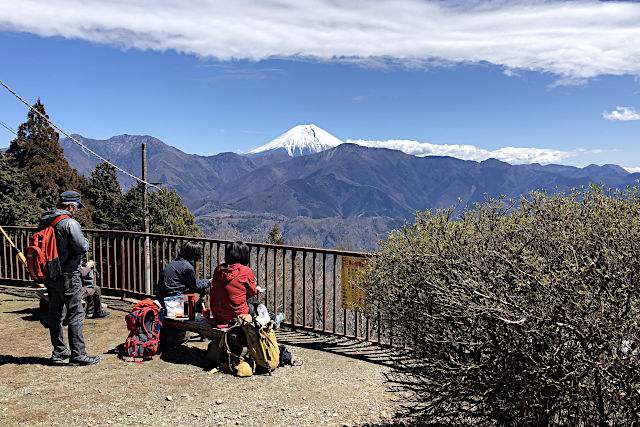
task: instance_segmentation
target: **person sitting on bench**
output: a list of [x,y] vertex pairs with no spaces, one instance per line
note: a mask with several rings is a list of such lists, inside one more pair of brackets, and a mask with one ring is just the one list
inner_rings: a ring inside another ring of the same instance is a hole
[[156,299],[165,307],[164,299],[168,297],[179,296],[188,293],[197,293],[204,296],[211,286],[211,281],[207,279],[196,280],[195,270],[192,264],[202,258],[202,248],[199,244],[192,242],[187,242],[182,246],[176,259],[170,262],[164,269],[156,286]]
[[102,310],[101,289],[96,283],[96,277],[98,274],[94,269],[95,261],[91,260],[87,262],[86,266],[80,268],[82,279],[82,296],[86,301],[86,317],[96,319],[104,318],[109,316],[110,312]]
[[254,306],[248,303],[248,299],[252,299],[259,293],[253,272],[248,266],[250,259],[249,247],[243,242],[237,241],[225,246],[225,263],[218,266],[214,272],[212,280],[210,304],[214,325],[220,328],[227,327],[240,314],[253,314]]
[[[100,319],[110,316],[111,313],[103,310],[102,309],[101,291],[95,280],[97,273],[94,269],[95,261],[89,260],[86,265],[80,268],[82,286],[81,290],[84,303],[85,318]],[[63,324],[65,327],[70,322],[65,307],[63,310],[64,317]]]

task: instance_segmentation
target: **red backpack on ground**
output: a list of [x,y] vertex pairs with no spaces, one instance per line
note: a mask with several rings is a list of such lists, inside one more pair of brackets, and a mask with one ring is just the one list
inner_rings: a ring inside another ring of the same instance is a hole
[[26,255],[28,269],[32,278],[37,281],[48,279],[54,280],[58,278],[61,273],[61,266],[59,261],[54,228],[62,219],[71,218],[67,215],[60,215],[54,219],[50,225],[32,235],[29,240],[29,243],[25,251]]
[[137,303],[131,312],[125,316],[127,328],[130,332],[123,346],[123,355],[133,357],[134,361],[140,364],[142,360],[136,361],[135,358],[145,359],[149,359],[157,353],[159,344],[160,331],[164,317],[163,310],[148,298]]

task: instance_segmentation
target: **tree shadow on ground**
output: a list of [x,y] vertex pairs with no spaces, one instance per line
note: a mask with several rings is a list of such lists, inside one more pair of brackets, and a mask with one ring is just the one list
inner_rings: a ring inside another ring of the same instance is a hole
[[276,335],[279,343],[287,345],[305,348],[319,351],[323,351],[376,364],[390,367],[394,367],[401,352],[391,347],[345,337],[340,337],[324,335],[304,331],[292,330],[283,328],[277,331]]
[[7,365],[7,364],[24,365],[36,364],[43,365],[52,365],[51,359],[47,358],[32,356],[22,356],[4,355],[0,355],[0,366]]

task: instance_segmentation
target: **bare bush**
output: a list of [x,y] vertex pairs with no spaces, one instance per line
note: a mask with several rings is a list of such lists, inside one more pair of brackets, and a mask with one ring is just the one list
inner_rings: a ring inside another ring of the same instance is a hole
[[637,424],[640,416],[640,362],[638,358],[640,275],[640,196],[636,187],[620,191],[606,191],[600,186],[551,196],[537,192],[520,201],[491,200],[454,217],[455,208],[420,214],[413,223],[393,232],[372,256],[366,279],[372,299],[371,315],[379,316],[395,341],[411,349],[412,362],[402,363],[391,379],[399,390],[409,393],[408,406],[413,415],[427,422],[457,424],[545,425],[549,424],[608,425]]

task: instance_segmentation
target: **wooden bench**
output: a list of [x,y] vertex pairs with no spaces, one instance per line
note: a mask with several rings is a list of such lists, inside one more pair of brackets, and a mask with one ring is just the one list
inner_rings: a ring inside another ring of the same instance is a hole
[[223,329],[217,328],[208,323],[204,320],[188,320],[188,317],[179,318],[165,317],[163,324],[167,326],[178,330],[194,332],[212,340],[218,340],[223,337],[227,329]]
[[[161,340],[166,336],[166,332],[172,331],[181,332],[194,332],[211,340],[208,346],[206,354],[206,358],[216,366],[222,362],[224,363],[226,359],[223,360],[225,352],[219,348],[219,344],[228,328],[217,328],[203,320],[188,320],[188,317],[176,318],[166,316],[163,322],[163,329],[165,329],[165,336],[161,332]],[[165,341],[168,345],[177,344],[172,337]],[[166,330],[168,326],[169,331]],[[170,336],[174,335],[172,332]]]

